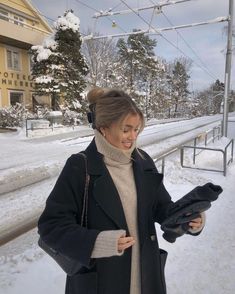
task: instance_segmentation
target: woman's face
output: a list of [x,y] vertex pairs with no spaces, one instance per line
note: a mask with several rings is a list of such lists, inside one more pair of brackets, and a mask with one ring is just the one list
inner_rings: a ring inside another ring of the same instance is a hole
[[120,122],[112,123],[110,127],[102,128],[101,127],[101,132],[105,137],[108,142],[112,145],[118,148],[123,150],[127,150],[131,148],[133,144],[136,140],[140,130],[142,123],[140,116],[137,114],[128,114],[125,118],[120,124]]

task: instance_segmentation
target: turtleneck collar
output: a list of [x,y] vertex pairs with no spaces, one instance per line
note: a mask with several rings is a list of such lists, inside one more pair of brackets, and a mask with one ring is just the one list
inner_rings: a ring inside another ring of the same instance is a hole
[[104,157],[108,158],[114,161],[118,162],[122,164],[126,164],[131,162],[131,155],[136,146],[136,144],[133,144],[131,148],[128,150],[122,150],[110,144],[102,135],[98,130],[94,130],[95,137],[95,141],[97,148],[98,152],[104,155]]

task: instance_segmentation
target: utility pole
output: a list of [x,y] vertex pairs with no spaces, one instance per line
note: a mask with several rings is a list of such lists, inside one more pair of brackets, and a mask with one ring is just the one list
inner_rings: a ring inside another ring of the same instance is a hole
[[233,10],[234,2],[233,0],[229,0],[229,15],[228,24],[227,45],[226,59],[225,70],[225,76],[224,81],[225,87],[224,91],[223,112],[222,133],[223,136],[227,137],[228,119],[228,99],[230,92],[231,69],[232,53],[232,38],[233,18]]

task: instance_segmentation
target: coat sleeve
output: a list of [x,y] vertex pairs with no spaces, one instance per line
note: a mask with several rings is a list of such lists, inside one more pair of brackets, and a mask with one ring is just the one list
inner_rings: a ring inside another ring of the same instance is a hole
[[85,228],[78,224],[81,215],[83,194],[84,191],[85,179],[84,159],[80,156],[76,155],[72,155],[67,161],[55,185],[46,202],[46,205],[44,210],[38,221],[38,231],[43,240],[50,246],[63,254],[78,261],[85,266],[89,267],[92,250],[99,231]]

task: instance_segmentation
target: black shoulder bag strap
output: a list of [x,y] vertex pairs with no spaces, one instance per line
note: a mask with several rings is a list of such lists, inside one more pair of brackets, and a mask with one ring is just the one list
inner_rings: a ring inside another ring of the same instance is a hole
[[[71,276],[77,273],[83,266],[84,265],[80,264],[77,260],[74,260],[69,257],[62,254],[48,245],[40,236],[38,243],[39,246],[56,261],[59,265],[67,274]],[[85,178],[84,193],[82,210],[81,219],[81,226],[83,226],[87,228],[88,222],[87,214],[88,210],[88,192],[90,177],[88,173],[87,164],[87,158],[85,154],[84,153],[80,153],[83,158],[84,158],[85,166]]]
[[83,203],[82,207],[81,222],[81,226],[86,227],[88,226],[88,192],[90,179],[90,175],[88,174],[87,161],[87,156],[82,152],[78,153],[84,158],[85,166],[85,183],[84,188]]

